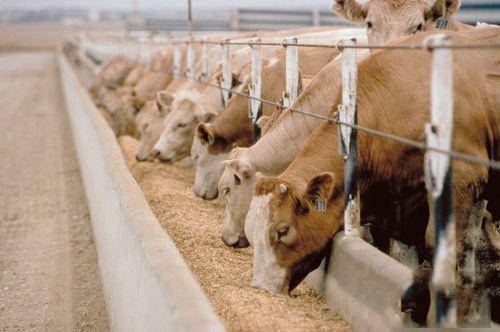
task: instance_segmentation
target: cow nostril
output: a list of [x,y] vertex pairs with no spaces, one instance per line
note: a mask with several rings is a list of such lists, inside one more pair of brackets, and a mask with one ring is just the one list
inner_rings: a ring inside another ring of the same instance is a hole
[[234,244],[233,245],[234,248],[244,248],[249,247],[250,244],[249,243],[246,237],[241,237],[241,235],[238,239],[238,241]]

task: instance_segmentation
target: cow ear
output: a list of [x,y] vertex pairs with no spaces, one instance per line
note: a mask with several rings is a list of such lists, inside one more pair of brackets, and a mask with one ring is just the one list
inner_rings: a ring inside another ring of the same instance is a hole
[[202,144],[214,145],[215,143],[215,132],[213,129],[212,125],[207,123],[200,123],[196,128],[196,133]]
[[164,91],[158,91],[156,95],[156,99],[161,109],[164,109],[161,111],[163,111],[172,107],[173,102],[175,98],[176,97]]
[[304,197],[307,200],[319,210],[318,205],[321,207],[326,208],[326,205],[332,196],[334,187],[334,176],[331,172],[326,172],[318,175],[311,179],[308,184]]
[[217,114],[212,112],[207,112],[201,111],[196,114],[196,118],[199,123],[203,123],[202,122],[206,123],[210,123],[214,121],[217,116]]
[[220,71],[218,72],[213,75],[213,79],[214,79],[216,83],[220,85],[222,77],[222,72]]
[[363,22],[367,15],[366,7],[365,9],[357,0],[333,0],[332,7],[331,5],[331,10],[337,14],[340,17],[350,21],[359,22]]
[[235,159],[231,159],[222,162],[223,165],[235,173],[241,178],[248,178],[252,175],[253,171],[252,165],[247,161],[245,160]]
[[428,10],[425,14],[426,19],[436,20],[437,19],[444,16],[450,16],[457,12],[460,8],[461,4],[461,0],[436,0],[432,7]]
[[240,81],[240,77],[239,74],[237,74],[233,72],[232,75],[232,88],[235,88],[243,83]]

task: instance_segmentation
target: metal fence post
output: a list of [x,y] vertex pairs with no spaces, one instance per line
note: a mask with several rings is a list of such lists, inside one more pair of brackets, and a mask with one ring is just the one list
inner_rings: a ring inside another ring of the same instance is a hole
[[132,43],[134,43],[129,39],[131,38],[123,37],[124,38],[125,48],[125,57],[129,58],[132,61],[130,62],[134,62],[135,59],[133,53],[134,55],[134,48]]
[[139,38],[135,38],[135,42],[136,56],[136,61],[137,63],[141,63],[141,43]]
[[[438,326],[452,326],[456,324],[456,303],[454,296],[456,285],[455,276],[456,272],[456,250],[455,227],[453,212],[452,173],[450,158],[448,155],[436,153],[428,150],[425,155],[425,169],[426,185],[430,198],[430,217],[435,223],[435,252],[432,282],[434,286],[436,306],[436,322]],[[453,107],[453,50],[444,48],[434,48],[433,52],[431,82],[431,110],[430,123],[426,124],[425,130],[428,147],[450,150],[452,145]],[[432,46],[442,46],[451,44],[451,39],[443,33],[429,38],[426,42],[430,42]]]
[[298,51],[298,47],[293,45],[297,44],[297,37],[290,37],[283,40],[285,47],[285,56],[286,62],[285,66],[286,70],[286,86],[285,91],[283,94],[283,106],[289,109],[298,98],[299,90],[299,66]]
[[[227,103],[228,99],[231,97],[230,91],[224,89],[232,89],[232,70],[230,58],[230,45],[226,44],[222,44],[222,73],[221,80],[220,84],[223,89],[221,89],[222,101],[224,107]],[[228,42],[229,40],[225,38],[224,42]]]
[[239,20],[240,22],[239,13],[239,9],[234,9],[231,11],[230,24],[230,30],[233,31],[238,31],[239,29]]
[[179,47],[179,42],[177,38],[174,38],[173,43],[173,49],[174,47],[173,54],[173,75],[175,76],[179,76],[181,73],[181,53]]
[[139,40],[139,63],[146,67],[147,65],[147,38],[145,37],[139,37],[138,42]]
[[[344,173],[345,181],[344,187],[345,197],[344,228],[346,237],[360,236],[360,212],[358,182],[357,153],[358,155],[357,142],[357,131],[345,125],[339,125],[339,152],[345,157],[345,169]],[[344,48],[342,55],[342,105],[338,105],[339,117],[340,122],[351,124],[356,124],[357,88],[357,56],[356,49],[352,48]],[[342,39],[342,45],[347,46],[357,46],[356,39]]]
[[202,41],[202,55],[201,53],[202,69],[201,78],[205,80],[211,75],[211,70],[208,59],[208,38],[204,37]]
[[[252,38],[249,43],[252,49],[251,74],[251,82],[250,86],[249,93],[252,98],[262,98],[262,71],[261,42],[261,38]],[[256,123],[262,113],[262,101],[254,99],[250,99],[249,104],[249,118],[252,119],[253,129],[253,141],[255,142],[259,139],[260,135],[260,129]]]
[[187,55],[186,74],[187,76],[192,77],[194,76],[194,71],[193,73],[195,62],[195,54],[193,46],[193,42],[192,38],[190,38],[187,45]]
[[[165,41],[165,46],[166,47],[162,48],[162,53],[164,56],[165,61],[167,61],[168,55],[170,51],[171,47],[171,38],[167,38]],[[164,66],[166,67],[164,68],[168,68],[168,66]],[[168,73],[168,69],[167,69],[167,73]]]
[[321,24],[321,14],[319,10],[316,9],[312,11],[312,25],[315,26],[320,26]]

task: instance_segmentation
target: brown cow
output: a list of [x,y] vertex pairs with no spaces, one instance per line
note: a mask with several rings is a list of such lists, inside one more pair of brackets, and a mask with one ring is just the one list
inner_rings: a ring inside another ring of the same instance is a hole
[[[362,4],[355,0],[333,0],[332,9],[339,17],[355,22],[365,22],[367,29],[367,36],[370,44],[379,45],[398,37],[410,35],[417,32],[434,30],[438,25],[442,28],[454,31],[461,31],[473,28],[462,23],[451,16],[458,11],[461,4],[461,0],[438,0],[431,6],[426,0],[370,0]],[[443,19],[448,19],[447,23],[444,23]]]
[[[307,274],[318,266],[329,242],[342,226],[344,206],[344,160],[338,152],[338,125],[325,121],[313,133],[297,159],[277,178],[261,180],[257,185],[245,225],[245,232],[254,249],[253,286],[276,292],[287,292],[293,289]],[[392,50],[376,52],[359,66],[358,107],[358,123],[363,126],[415,140],[421,139],[425,123],[429,122],[430,86],[430,53],[419,53]],[[497,111],[500,107],[500,53],[493,50],[483,50],[475,52],[454,51],[454,114],[453,149],[484,159],[500,159],[500,127],[500,115]],[[359,132],[358,137],[360,190],[362,195],[367,193],[376,185],[384,184],[387,193],[402,193],[423,187],[423,153],[416,148]],[[461,265],[466,222],[472,205],[477,199],[485,198],[492,203],[494,220],[498,220],[499,174],[491,171],[485,166],[453,160],[453,190],[454,214],[457,225],[458,261],[451,259],[446,262],[453,271],[457,262]],[[500,28],[478,29],[467,34],[450,33],[454,43],[496,44],[500,42]],[[467,319],[467,296],[458,296],[457,306],[459,319]],[[413,44],[422,42],[424,34],[407,39],[403,43]],[[460,271],[458,280],[459,295],[464,289]],[[327,210],[317,209],[318,201],[325,205]],[[341,101],[340,90],[333,110]],[[435,276],[434,280],[439,280],[451,276]]]

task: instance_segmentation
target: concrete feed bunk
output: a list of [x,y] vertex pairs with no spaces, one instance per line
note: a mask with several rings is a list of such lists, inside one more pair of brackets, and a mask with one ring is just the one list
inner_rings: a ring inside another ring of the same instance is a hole
[[95,107],[72,68],[63,56],[59,56],[60,72],[75,143],[85,186],[86,195],[88,200],[106,301],[112,329],[116,331],[224,331],[223,327],[168,235],[162,230],[134,180],[127,169],[113,133]]
[[[335,313],[327,309],[325,302],[351,324],[358,331],[387,331],[389,327],[403,327],[405,319],[399,311],[399,299],[405,287],[411,280],[411,271],[360,239],[346,239],[340,234],[336,237],[328,272],[318,271],[308,281],[316,289],[324,289],[324,297],[319,297],[306,285],[302,285],[289,296],[271,294],[251,287],[252,259],[250,249],[236,250],[224,246],[220,239],[223,211],[217,203],[203,201],[195,197],[190,188],[193,179],[192,170],[173,165],[137,163],[134,158],[138,143],[130,138],[119,138],[129,167],[143,191],[143,195],[126,167],[113,134],[93,104],[72,69],[64,58],[60,57],[61,72],[81,166],[92,215],[105,291],[113,328],[117,330],[151,330],[171,328],[178,330],[223,330],[222,325],[186,265],[187,264],[229,330],[347,330],[351,329]],[[151,213],[148,202],[156,216]],[[180,257],[177,247],[186,262]]]

